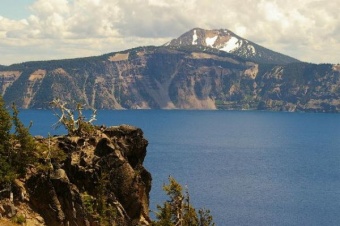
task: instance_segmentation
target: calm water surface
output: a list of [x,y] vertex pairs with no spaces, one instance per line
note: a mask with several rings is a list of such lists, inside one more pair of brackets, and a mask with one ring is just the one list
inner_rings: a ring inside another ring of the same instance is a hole
[[[137,111],[98,111],[97,124],[115,125],[120,124],[131,124],[142,128],[149,143],[145,165],[153,177],[153,185],[151,193],[151,209],[156,211],[156,204],[162,203],[166,199],[161,188],[167,181],[168,176],[172,175],[181,183],[188,186],[193,205],[198,208],[205,207],[210,209],[217,225],[340,225],[340,114],[281,113],[224,111],[179,111],[139,110]],[[65,132],[61,130],[55,131],[50,126],[57,120],[50,111],[38,110],[21,111],[21,118],[27,124],[31,119],[34,123],[31,132],[36,135],[59,134]]]

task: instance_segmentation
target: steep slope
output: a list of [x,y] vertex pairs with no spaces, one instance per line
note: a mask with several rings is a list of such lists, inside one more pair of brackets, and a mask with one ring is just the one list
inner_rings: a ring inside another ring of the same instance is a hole
[[[132,126],[122,125],[110,127],[96,127],[96,131],[90,136],[86,135],[78,136],[57,136],[47,139],[36,137],[36,143],[50,147],[52,154],[58,151],[64,153],[68,157],[60,163],[52,157],[50,161],[41,158],[40,166],[29,165],[26,176],[15,180],[12,186],[12,195],[1,184],[0,203],[0,211],[1,217],[18,221],[19,217],[25,221],[25,225],[41,225],[56,226],[67,225],[71,226],[84,225],[118,225],[122,226],[151,225],[151,220],[149,216],[149,195],[152,179],[151,175],[143,166],[148,141],[144,138],[142,130]],[[0,225],[7,225],[7,222],[2,219]]]
[[246,59],[260,63],[285,64],[289,63],[300,62],[299,61],[291,57],[272,51],[254,43],[250,41],[240,37],[232,32],[226,29],[214,30],[206,30],[199,28],[195,28],[185,33],[178,38],[171,41],[164,45],[173,46],[182,46],[199,45],[212,48],[231,53]]
[[287,64],[261,64],[217,49],[197,45],[183,46],[144,47],[132,49],[117,53],[106,54],[101,56],[66,60],[39,62],[29,62],[10,66],[0,71],[0,90],[7,104],[14,102],[21,108],[49,108],[49,102],[56,98],[69,102],[80,102],[97,109],[235,109],[254,109],[282,111],[338,112],[340,108],[340,66],[327,64],[322,65],[310,64],[300,62]]
[[73,101],[86,103],[88,105],[99,109],[104,108],[112,108],[116,109],[123,108],[209,108],[215,108],[213,97],[209,96],[207,92],[203,94],[197,94],[199,88],[187,87],[179,87],[174,83],[181,82],[189,74],[205,73],[207,67],[218,67],[213,64],[219,64],[234,71],[244,70],[250,67],[242,59],[226,54],[205,53],[198,49],[179,49],[159,47],[136,48],[125,52],[108,54],[98,57],[60,61],[32,62],[10,66],[7,71],[0,71],[1,80],[0,85],[7,103],[15,102],[19,106],[23,108],[47,108],[50,101],[57,97],[69,102]]

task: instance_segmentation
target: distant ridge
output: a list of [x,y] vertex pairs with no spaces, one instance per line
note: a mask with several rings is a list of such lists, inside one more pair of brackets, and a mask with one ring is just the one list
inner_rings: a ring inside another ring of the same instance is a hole
[[244,110],[298,111],[321,112],[340,112],[340,65],[322,64],[318,65],[305,63],[284,55],[274,52],[242,38],[227,30],[212,30],[208,31],[196,28],[162,46],[139,47],[127,50],[97,56],[71,59],[27,62],[0,67],[0,92],[8,106],[14,102],[20,108],[29,108],[34,109],[49,108],[49,102],[55,98],[59,98],[69,103],[78,102],[97,109],[211,109]]
[[227,29],[209,30],[199,28],[195,28],[185,33],[178,38],[172,40],[168,43],[164,45],[169,46],[180,46],[199,45],[216,49],[237,55],[245,59],[254,61],[259,63],[280,64],[286,64],[290,63],[301,62],[300,61],[291,57],[275,52],[250,41],[243,38],[237,35],[231,31]]

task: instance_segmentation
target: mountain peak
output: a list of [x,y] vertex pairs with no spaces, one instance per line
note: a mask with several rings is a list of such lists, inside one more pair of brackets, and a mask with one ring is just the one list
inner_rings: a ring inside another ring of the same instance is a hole
[[300,61],[285,55],[272,51],[254,43],[239,36],[227,29],[218,29],[208,30],[200,28],[194,28],[180,36],[179,38],[171,40],[171,41],[165,45],[181,47],[180,46],[198,45],[216,49],[236,55],[246,59],[255,61],[261,63],[285,64],[289,63],[298,62]]

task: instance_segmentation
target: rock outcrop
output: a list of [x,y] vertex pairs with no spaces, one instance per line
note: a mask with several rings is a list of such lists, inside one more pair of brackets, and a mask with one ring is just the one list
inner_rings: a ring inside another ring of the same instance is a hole
[[13,189],[14,197],[13,201],[3,199],[0,203],[0,214],[6,218],[13,218],[13,216],[21,216],[32,225],[47,225],[51,226],[78,225],[120,225],[124,226],[141,225],[149,225],[151,221],[149,217],[149,194],[151,187],[151,175],[143,166],[143,162],[146,155],[147,140],[143,138],[143,133],[141,129],[126,125],[111,127],[98,127],[93,135],[84,137],[66,136],[57,136],[49,139],[37,138],[37,142],[49,144],[52,157],[54,151],[65,153],[67,157],[62,161],[54,161],[53,157],[50,162],[45,162],[46,169],[40,169],[34,166],[29,169],[26,178],[14,181]]
[[0,91],[8,105],[14,102],[20,108],[49,108],[48,103],[57,98],[69,103],[76,102],[85,104],[96,109],[207,109],[295,111],[334,112],[340,112],[340,75],[339,66],[329,64],[319,65],[300,62],[285,64],[266,64],[247,60],[229,53],[206,47],[195,45],[191,46],[143,47],[129,50],[120,53],[112,53],[97,57],[79,59],[39,62],[31,62],[10,66],[0,72]]

